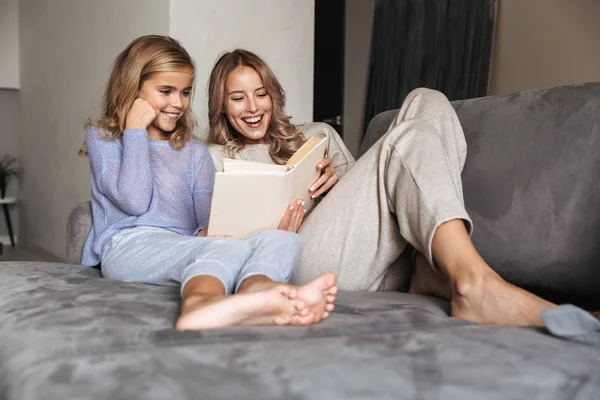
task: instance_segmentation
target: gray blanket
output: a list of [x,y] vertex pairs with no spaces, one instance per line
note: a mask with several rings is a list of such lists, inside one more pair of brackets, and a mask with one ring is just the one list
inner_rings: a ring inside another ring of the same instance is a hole
[[295,399],[529,399],[597,399],[600,392],[600,349],[555,338],[535,329],[477,326],[448,317],[448,304],[431,298],[391,292],[373,293],[340,293],[336,310],[329,320],[313,327],[256,327],[232,328],[201,332],[178,332],[172,328],[179,306],[178,289],[108,281],[99,277],[98,271],[80,266],[43,263],[0,263],[2,274],[0,296],[0,399]]

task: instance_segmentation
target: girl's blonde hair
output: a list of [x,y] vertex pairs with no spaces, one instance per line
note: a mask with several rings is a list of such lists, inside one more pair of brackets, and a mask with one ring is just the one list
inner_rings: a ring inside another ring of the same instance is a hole
[[[102,128],[108,138],[121,138],[125,129],[126,117],[134,102],[138,97],[138,93],[144,82],[157,72],[167,72],[185,69],[190,69],[194,75],[195,67],[194,62],[188,53],[178,41],[168,36],[148,35],[133,40],[115,59],[104,96],[102,115],[98,120],[89,120],[85,127],[94,126]],[[193,131],[197,123],[196,118],[189,108],[178,121],[175,130],[169,135],[169,142],[172,148],[179,149],[193,136]]]
[[273,104],[270,123],[267,129],[265,139],[269,146],[269,154],[276,163],[283,164],[300,148],[305,141],[303,134],[294,127],[290,122],[291,117],[286,115],[284,111],[285,103],[285,93],[277,78],[265,62],[254,53],[241,49],[237,49],[232,52],[225,53],[217,61],[210,75],[208,98],[209,121],[210,129],[207,142],[224,146],[227,155],[233,158],[235,154],[246,145],[246,138],[237,132],[230,124],[224,110],[226,95],[226,81],[229,75],[238,67],[242,66],[249,67],[256,71],[262,80],[263,85]]

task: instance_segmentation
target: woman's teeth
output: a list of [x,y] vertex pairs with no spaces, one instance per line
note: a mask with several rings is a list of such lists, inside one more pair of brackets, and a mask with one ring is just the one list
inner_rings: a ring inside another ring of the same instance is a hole
[[247,118],[242,118],[243,121],[250,124],[254,124],[260,122],[262,120],[262,116],[257,116],[259,117]]

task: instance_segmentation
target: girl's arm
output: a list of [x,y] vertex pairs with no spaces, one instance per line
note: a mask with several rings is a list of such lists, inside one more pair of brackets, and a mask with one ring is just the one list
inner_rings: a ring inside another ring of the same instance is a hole
[[[204,145],[199,144],[195,159],[194,171],[196,175],[193,191],[193,198],[196,222],[197,227],[196,234],[201,233],[202,235],[202,230],[206,230],[209,221],[213,190],[216,170],[212,159],[208,150]],[[204,235],[207,233],[204,231]]]
[[122,141],[114,139],[107,139],[103,137],[99,128],[91,127],[86,134],[86,143],[91,165],[91,179],[94,180],[100,192],[104,195],[119,208],[127,214],[137,216],[146,212],[150,205],[153,188],[153,179],[150,158],[149,141],[147,131],[143,129],[125,129]]

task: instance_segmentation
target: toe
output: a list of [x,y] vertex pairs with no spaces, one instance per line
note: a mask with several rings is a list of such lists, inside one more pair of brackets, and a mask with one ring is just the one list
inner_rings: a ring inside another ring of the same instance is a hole
[[332,312],[334,310],[335,306],[334,304],[326,304],[325,309],[328,312]]
[[287,293],[286,293],[289,299],[297,299],[298,295],[298,291],[297,288],[291,286],[285,285],[285,286],[287,289]]
[[310,312],[308,308],[303,308],[298,311],[297,315],[303,316],[307,316],[309,313]]
[[328,286],[334,286],[336,283],[336,274],[332,272],[330,272],[325,274],[325,281]]
[[299,311],[307,308],[307,306],[303,299],[297,299],[299,300],[295,300],[294,305],[295,309]]
[[314,314],[312,313],[307,314],[309,315],[303,316],[293,316],[292,319],[292,324],[297,325],[309,325],[315,322]]

